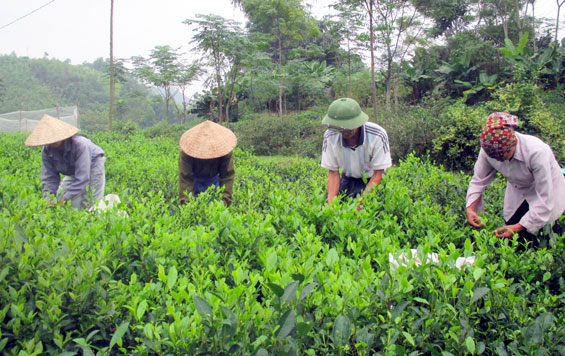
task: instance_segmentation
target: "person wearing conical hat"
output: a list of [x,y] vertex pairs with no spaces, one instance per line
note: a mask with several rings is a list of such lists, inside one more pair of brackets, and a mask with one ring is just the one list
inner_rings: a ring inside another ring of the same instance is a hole
[[179,192],[181,204],[187,202],[191,195],[195,197],[210,188],[224,187],[222,199],[227,206],[231,205],[235,172],[232,152],[237,143],[237,138],[231,130],[214,122],[207,120],[186,131],[181,137],[179,142],[181,148],[179,158]]
[[[328,170],[327,188],[328,192],[328,204],[331,204],[335,197],[341,194],[351,197],[359,195],[370,190],[380,184],[385,170],[392,165],[389,143],[387,133],[381,126],[368,121],[368,117],[361,109],[359,105],[353,98],[341,98],[336,100],[329,106],[327,114],[321,122],[327,127],[323,141],[321,166]],[[340,178],[339,169],[343,172]],[[360,202],[358,209],[362,208]]]
[[[507,224],[494,232],[498,238],[512,238],[516,232],[521,242],[531,242],[532,248],[539,244],[537,233],[546,225],[555,222],[565,213],[565,180],[560,167],[549,145],[536,137],[515,132],[517,125],[517,116],[502,112],[496,112],[489,115],[481,131],[480,141],[481,147],[474,169],[474,173],[469,185],[466,198],[466,212],[468,223],[476,229],[484,226],[476,211],[484,206],[482,194],[499,172],[505,177],[507,182],[504,203],[504,217]],[[552,226],[555,233],[562,234],[561,227],[557,223]]]
[[[69,201],[71,206],[80,210],[93,205],[104,196],[105,180],[105,162],[104,151],[85,136],[78,134],[78,128],[45,114],[24,142],[26,146],[43,146],[42,153],[41,179],[43,184],[43,195],[51,205],[53,196],[59,199],[59,204],[62,205]],[[64,177],[61,181],[61,173]]]

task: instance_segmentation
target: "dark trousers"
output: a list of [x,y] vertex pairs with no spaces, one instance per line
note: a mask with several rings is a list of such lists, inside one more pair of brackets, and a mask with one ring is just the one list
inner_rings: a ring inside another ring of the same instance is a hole
[[365,190],[366,184],[362,178],[356,178],[345,176],[340,177],[340,183],[339,194],[343,194],[347,197],[355,197],[359,195]]
[[[529,246],[534,248],[538,248],[541,240],[547,240],[548,236],[544,235],[541,231],[535,234],[530,233],[525,229],[519,232],[519,236],[518,241],[524,244],[529,241],[531,242]],[[529,205],[527,201],[524,201],[510,219],[506,221],[506,225],[511,225],[519,223],[521,219],[529,210]],[[555,222],[552,227],[552,231],[557,234],[560,235],[564,232],[559,222]]]

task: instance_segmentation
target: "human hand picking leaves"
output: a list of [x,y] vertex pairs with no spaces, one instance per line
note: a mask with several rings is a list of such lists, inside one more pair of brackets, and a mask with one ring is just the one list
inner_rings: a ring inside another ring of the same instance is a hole
[[474,210],[472,206],[468,206],[466,210],[467,220],[470,225],[476,228],[480,228],[484,227],[484,226],[480,218],[475,209]]
[[517,224],[513,224],[515,225],[508,225],[500,228],[495,231],[495,235],[499,238],[512,238],[514,234],[518,233],[524,229],[523,225]]

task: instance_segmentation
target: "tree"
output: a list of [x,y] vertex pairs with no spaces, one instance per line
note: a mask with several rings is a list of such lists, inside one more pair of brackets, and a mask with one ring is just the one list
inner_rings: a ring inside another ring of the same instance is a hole
[[134,73],[139,79],[148,84],[156,87],[162,89],[161,95],[163,96],[165,103],[165,113],[168,124],[170,123],[169,116],[169,104],[172,97],[171,89],[179,75],[182,65],[179,60],[179,55],[178,50],[174,49],[167,45],[163,46],[156,46],[151,51],[149,58],[138,57],[132,57],[134,68]]
[[[192,30],[196,32],[191,42],[196,44],[196,48],[204,54],[204,56],[210,60],[210,64],[214,69],[214,79],[216,86],[216,92],[218,99],[219,123],[224,119],[224,103],[223,78],[225,73],[230,73],[235,76],[237,69],[238,57],[244,49],[240,48],[245,37],[243,32],[238,22],[215,15],[202,15],[198,14],[196,19],[188,19],[183,22],[188,25],[198,25]],[[228,102],[226,105],[226,112],[230,113],[228,108],[230,102],[228,97]],[[225,122],[230,122],[226,113]]]
[[188,113],[188,103],[186,99],[186,90],[191,82],[198,76],[201,74],[201,69],[198,63],[192,63],[194,64],[183,66],[181,67],[177,76],[174,81],[174,85],[177,87],[181,94],[182,98],[182,103],[179,105],[175,105],[177,112],[178,117],[181,118],[181,123],[185,123],[187,119]]
[[109,0],[111,1],[110,22],[110,82],[109,115],[109,120],[108,127],[109,131],[112,131],[112,124],[114,108],[114,69],[113,46],[113,16],[114,0]]
[[391,95],[394,93],[397,99],[397,92],[396,88],[398,81],[397,70],[400,66],[394,66],[395,63],[402,63],[408,52],[418,43],[423,43],[422,36],[423,29],[417,15],[417,10],[408,2],[404,0],[380,0],[376,2],[375,11],[376,16],[372,16],[376,26],[377,42],[380,48],[384,50],[382,57],[385,63],[385,74],[384,76],[386,89],[385,100],[387,104],[390,104]]
[[350,14],[354,14],[357,10],[361,9],[366,16],[368,16],[369,44],[368,48],[370,53],[371,86],[371,98],[373,109],[374,120],[377,121],[378,119],[376,92],[375,67],[375,57],[374,53],[375,47],[375,42],[373,26],[374,8],[375,0],[364,0],[360,1],[356,0],[339,0],[339,4]]
[[560,13],[561,6],[565,3],[565,0],[556,0],[556,3],[558,7],[556,19],[555,38],[555,42],[559,41],[558,40],[559,23]]
[[357,55],[361,49],[358,45],[359,33],[361,31],[362,19],[362,15],[358,9],[345,6],[338,3],[332,6],[339,12],[336,16],[337,20],[335,24],[336,29],[343,37],[346,41],[347,53],[348,92],[348,96],[352,97],[351,74],[352,56]]
[[414,5],[420,14],[432,20],[434,25],[430,30],[431,37],[438,37],[444,35],[448,37],[455,35],[464,31],[471,21],[475,20],[475,14],[473,11],[473,4],[477,0],[454,0],[450,1],[440,0],[414,0]]
[[282,117],[283,111],[283,93],[285,74],[283,71],[283,66],[287,50],[296,46],[304,37],[309,36],[316,37],[320,35],[320,32],[315,21],[307,12],[300,0],[243,0],[243,9],[249,18],[251,23],[250,30],[272,35],[277,51],[273,55],[273,59],[277,64],[277,74],[274,76],[278,83],[278,106],[279,116]]

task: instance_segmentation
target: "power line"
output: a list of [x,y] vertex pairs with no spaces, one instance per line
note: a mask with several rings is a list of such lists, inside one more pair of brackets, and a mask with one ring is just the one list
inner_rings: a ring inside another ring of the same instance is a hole
[[7,24],[0,27],[0,31],[1,30],[18,21],[36,12],[46,6],[55,1],[56,0],[51,0],[51,1],[28,13]]

